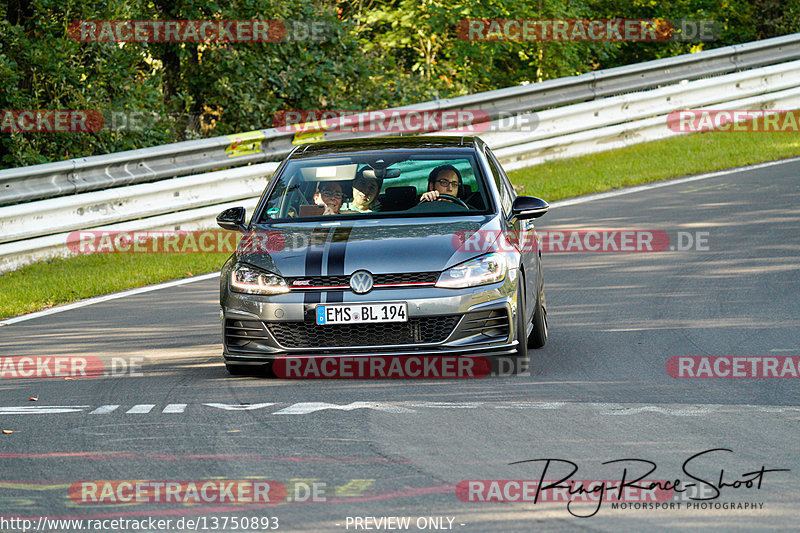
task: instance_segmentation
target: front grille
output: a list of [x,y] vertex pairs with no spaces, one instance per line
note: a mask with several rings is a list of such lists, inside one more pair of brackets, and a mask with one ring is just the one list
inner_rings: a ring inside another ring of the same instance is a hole
[[[413,272],[411,273],[403,273],[373,274],[374,285],[392,284],[434,283],[438,280],[439,272]],[[349,288],[350,276],[342,275],[330,276],[294,277],[287,278],[287,283],[290,288],[295,289],[310,289],[322,287],[337,286],[345,286]],[[302,285],[295,285],[294,283],[301,280],[307,282]]]
[[[308,288],[328,286],[349,286],[349,276],[340,275],[342,276],[328,276],[306,277],[287,278],[287,283],[290,288]],[[294,281],[302,280],[309,283],[299,286],[295,286]]]
[[442,342],[450,335],[460,316],[411,317],[407,323],[361,324],[339,324],[320,326],[313,323],[297,322],[277,322],[267,323],[268,328],[279,344],[287,348],[329,348],[355,346],[378,346],[432,343]]
[[509,322],[508,315],[505,309],[497,309],[495,310],[471,312],[466,315],[464,321],[458,330],[465,336],[481,334],[494,338],[501,338],[508,337],[509,333]]
[[377,274],[373,275],[375,285],[382,284],[415,283],[434,283],[438,280],[439,274],[438,272],[418,272],[414,273],[405,273]]
[[227,319],[225,322],[225,342],[228,348],[232,350],[245,351],[259,345],[268,339],[268,335],[263,323],[260,321]]

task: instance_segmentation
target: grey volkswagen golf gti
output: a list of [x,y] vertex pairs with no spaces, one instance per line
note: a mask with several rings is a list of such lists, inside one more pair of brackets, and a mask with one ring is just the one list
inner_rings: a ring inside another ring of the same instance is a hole
[[478,137],[425,137],[365,138],[297,146],[277,169],[247,224],[244,207],[228,209],[216,218],[221,228],[243,232],[238,248],[221,269],[221,313],[224,359],[231,374],[245,373],[285,356],[515,355],[527,359],[527,349],[543,347],[547,338],[545,296],[538,237],[530,221],[546,213],[549,204],[535,197],[518,196],[490,148]]

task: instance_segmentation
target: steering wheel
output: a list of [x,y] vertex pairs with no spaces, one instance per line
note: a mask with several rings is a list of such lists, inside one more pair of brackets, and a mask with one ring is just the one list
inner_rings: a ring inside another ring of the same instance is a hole
[[440,193],[437,199],[442,199],[456,203],[466,208],[466,209],[470,209],[468,205],[462,200],[454,196],[447,194],[442,194]]

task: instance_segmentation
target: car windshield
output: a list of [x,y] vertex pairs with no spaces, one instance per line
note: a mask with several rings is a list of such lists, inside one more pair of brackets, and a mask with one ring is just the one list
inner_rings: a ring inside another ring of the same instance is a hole
[[290,160],[277,178],[257,224],[286,220],[311,219],[321,217],[332,218],[432,215],[477,214],[486,213],[492,206],[482,174],[477,170],[477,163],[473,154],[462,151],[453,153],[420,151],[399,153],[375,152]]

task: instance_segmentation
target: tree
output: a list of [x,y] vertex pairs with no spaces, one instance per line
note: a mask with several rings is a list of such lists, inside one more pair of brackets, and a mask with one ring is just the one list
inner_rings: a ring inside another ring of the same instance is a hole
[[[14,167],[271,127],[273,116],[283,110],[380,109],[518,85],[800,31],[800,3],[775,0],[677,0],[673,2],[596,0],[323,0],[318,2],[286,0],[90,0],[80,3],[61,0],[8,0],[0,10],[0,110],[88,110],[102,113],[107,120],[102,130],[86,133],[0,132],[0,166]],[[464,19],[582,19],[615,18],[715,20],[719,38],[713,42],[590,42],[480,41],[464,39],[457,29]],[[279,42],[83,42],[70,37],[70,24],[77,20],[273,20],[292,30],[314,21],[325,28],[324,39],[307,39],[295,32]],[[131,118],[138,119],[138,127],[131,127]]]

